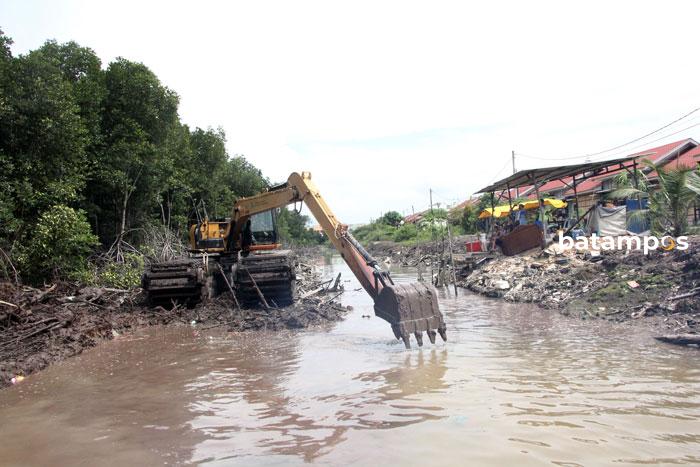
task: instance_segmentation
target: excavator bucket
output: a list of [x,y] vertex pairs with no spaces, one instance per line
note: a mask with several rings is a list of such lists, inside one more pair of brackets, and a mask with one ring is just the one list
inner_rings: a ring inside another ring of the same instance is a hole
[[419,282],[404,284],[385,284],[375,301],[375,315],[389,322],[397,339],[402,339],[406,347],[410,349],[410,334],[414,335],[419,346],[423,345],[423,331],[426,331],[430,342],[435,344],[436,334],[439,333],[443,341],[447,340],[445,323],[438,306],[436,288]]

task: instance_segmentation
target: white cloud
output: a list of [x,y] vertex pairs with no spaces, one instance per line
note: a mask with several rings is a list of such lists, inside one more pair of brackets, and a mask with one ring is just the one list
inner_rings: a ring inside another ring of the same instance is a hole
[[[15,39],[17,53],[37,47],[47,38],[70,40],[92,47],[105,62],[119,55],[148,64],[166,84],[181,94],[181,117],[192,126],[221,126],[227,131],[229,153],[243,153],[275,181],[296,170],[310,170],[337,215],[348,223],[364,221],[390,209],[406,211],[427,205],[430,186],[446,201],[462,198],[489,182],[510,157],[510,151],[551,157],[592,152],[634,138],[685,113],[700,102],[695,28],[700,8],[695,3],[593,2],[574,4],[567,2],[423,2],[275,2],[61,2],[2,3],[3,30]],[[518,157],[518,168],[547,163]],[[675,137],[693,136],[694,129]]]

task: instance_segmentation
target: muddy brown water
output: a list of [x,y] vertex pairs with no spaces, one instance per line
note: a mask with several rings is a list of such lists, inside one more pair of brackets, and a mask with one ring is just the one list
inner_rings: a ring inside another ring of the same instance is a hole
[[[342,301],[355,307],[346,320],[326,330],[277,333],[227,333],[216,330],[198,332],[196,327],[154,328],[108,342],[0,392],[0,465],[285,465],[311,462],[323,465],[549,465],[700,464],[700,351],[658,344],[639,326],[583,322],[528,306],[508,304],[463,292],[458,298],[441,290],[441,305],[448,325],[449,343],[407,351],[392,337],[388,324],[372,316],[370,300],[352,278]],[[350,271],[336,258],[324,267],[329,277],[341,271],[345,280],[351,279]],[[414,274],[395,272],[396,280],[413,280]]]

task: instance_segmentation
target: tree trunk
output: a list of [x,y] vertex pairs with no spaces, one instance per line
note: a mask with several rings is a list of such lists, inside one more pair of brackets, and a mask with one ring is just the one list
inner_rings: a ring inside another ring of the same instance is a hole
[[124,259],[122,251],[122,244],[124,235],[126,228],[126,219],[128,202],[130,195],[128,188],[124,194],[121,210],[121,220],[120,227],[115,244],[116,248],[116,261],[120,263],[124,262]]

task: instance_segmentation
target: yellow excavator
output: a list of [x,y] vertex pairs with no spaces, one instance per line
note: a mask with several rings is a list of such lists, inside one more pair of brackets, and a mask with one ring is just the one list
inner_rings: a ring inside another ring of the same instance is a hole
[[194,303],[206,300],[232,287],[239,302],[244,306],[255,307],[261,304],[282,307],[292,304],[295,299],[295,258],[292,251],[282,249],[278,242],[275,213],[277,209],[293,203],[304,202],[365,290],[373,298],[375,314],[390,323],[395,337],[404,341],[406,348],[410,348],[410,334],[414,335],[419,346],[423,345],[423,331],[427,333],[429,340],[434,343],[438,333],[446,341],[446,326],[438,305],[436,289],[423,283],[395,284],[387,271],[380,270],[377,262],[350,233],[348,226],[339,222],[319,193],[308,172],[291,173],[286,183],[271,187],[267,191],[235,202],[230,220],[216,222],[205,219],[190,227],[190,258],[150,264],[147,268],[141,282],[151,304],[175,301]]

